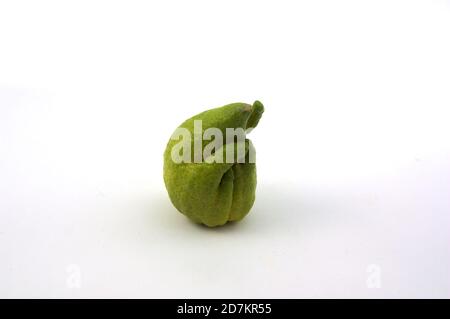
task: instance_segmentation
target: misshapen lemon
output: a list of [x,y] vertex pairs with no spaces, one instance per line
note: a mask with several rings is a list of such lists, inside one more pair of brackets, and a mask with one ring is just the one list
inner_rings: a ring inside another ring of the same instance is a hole
[[[194,136],[190,142],[190,149],[193,150],[200,145],[202,152],[210,141],[202,139],[201,144],[195,144],[199,136],[194,134],[195,122],[201,121],[201,137],[208,128],[217,128],[222,134],[221,147],[214,150],[212,154],[200,162],[196,162],[193,155],[189,156],[190,161],[180,162],[173,160],[174,147],[181,141],[170,138],[164,153],[164,181],[171,201],[178,210],[193,221],[204,224],[210,227],[223,225],[230,221],[239,221],[247,215],[254,203],[256,186],[256,165],[250,158],[254,149],[250,141],[246,137],[243,141],[226,139],[227,128],[248,130],[256,127],[264,111],[264,107],[261,102],[257,101],[253,105],[242,103],[234,103],[205,111],[183,122],[179,127],[185,129]],[[225,160],[230,149],[230,145],[235,151],[231,161]],[[223,163],[216,159],[219,155],[223,156]],[[241,154],[238,149],[244,150]]]

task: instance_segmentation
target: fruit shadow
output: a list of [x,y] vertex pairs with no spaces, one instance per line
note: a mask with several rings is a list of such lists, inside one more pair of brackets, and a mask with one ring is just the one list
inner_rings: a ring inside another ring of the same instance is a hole
[[[238,226],[230,228],[230,232],[241,227],[247,231],[259,234],[283,235],[291,233],[299,233],[307,229],[312,230],[320,224],[324,223],[328,223],[328,217],[332,215],[334,204],[332,201],[323,199],[324,193],[318,194],[313,190],[290,188],[273,185],[260,185],[257,191],[255,204],[247,217],[241,222],[243,226]],[[228,232],[227,227],[223,231]]]
[[325,200],[311,190],[300,190],[289,188],[282,188],[270,185],[258,186],[255,203],[248,215],[241,222],[231,222],[219,227],[209,227],[192,222],[176,210],[171,204],[168,197],[158,197],[158,214],[162,214],[157,219],[167,227],[175,227],[187,231],[191,230],[204,232],[221,233],[225,234],[229,233],[242,232],[249,234],[253,233],[259,236],[269,233],[282,234],[301,231],[306,227],[310,229],[319,223],[327,223],[327,216],[331,216],[333,203]]

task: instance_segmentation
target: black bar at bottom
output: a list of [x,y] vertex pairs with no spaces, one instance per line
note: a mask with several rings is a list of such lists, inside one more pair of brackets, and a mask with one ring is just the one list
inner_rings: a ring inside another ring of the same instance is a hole
[[5,299],[0,301],[1,310],[11,310],[16,315],[26,312],[34,314],[41,312],[47,314],[56,314],[64,317],[65,314],[76,315],[96,314],[122,316],[129,316],[133,313],[149,316],[161,314],[167,317],[173,317],[180,318],[194,315],[200,318],[216,318],[243,315],[249,315],[253,317],[277,317],[281,315],[296,315],[300,316],[307,315],[356,315],[360,317],[371,316],[384,316],[389,315],[389,308],[397,308],[404,314],[425,315],[429,316],[432,312],[447,309],[450,304],[449,300],[395,300],[391,299],[387,300],[377,299],[373,300],[365,299],[354,300],[348,299],[341,300],[333,299],[320,300],[312,299],[184,299],[115,300],[111,299],[96,300],[92,299],[75,300],[71,299],[37,299],[19,300]]

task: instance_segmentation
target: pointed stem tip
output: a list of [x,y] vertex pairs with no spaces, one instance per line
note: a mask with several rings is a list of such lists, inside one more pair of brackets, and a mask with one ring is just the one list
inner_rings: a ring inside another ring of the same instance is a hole
[[251,108],[252,108],[252,112],[247,122],[247,124],[246,128],[249,129],[256,127],[264,111],[264,107],[262,103],[260,101],[256,100],[253,104]]

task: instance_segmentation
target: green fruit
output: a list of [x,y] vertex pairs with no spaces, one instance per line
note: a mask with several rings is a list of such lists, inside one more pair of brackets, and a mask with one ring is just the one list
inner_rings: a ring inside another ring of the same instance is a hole
[[[264,107],[261,102],[255,101],[253,105],[242,103],[235,103],[205,111],[183,122],[179,127],[185,129],[192,137],[188,144],[193,151],[196,147],[203,154],[209,146],[211,140],[205,140],[203,135],[208,128],[216,128],[223,134],[219,138],[216,134],[214,142],[221,141],[219,145],[209,155],[196,162],[192,151],[184,159],[188,160],[180,163],[173,160],[173,154],[177,152],[177,145],[182,140],[171,138],[168,143],[164,155],[164,181],[171,201],[178,210],[193,221],[212,227],[226,224],[229,221],[238,221],[245,217],[250,210],[255,200],[256,180],[256,169],[252,154],[254,155],[254,148],[248,139],[241,140],[234,138],[226,140],[227,128],[240,129],[247,131],[256,127],[264,111]],[[200,119],[203,126],[200,131],[193,129]],[[222,157],[224,162],[219,162]]]

